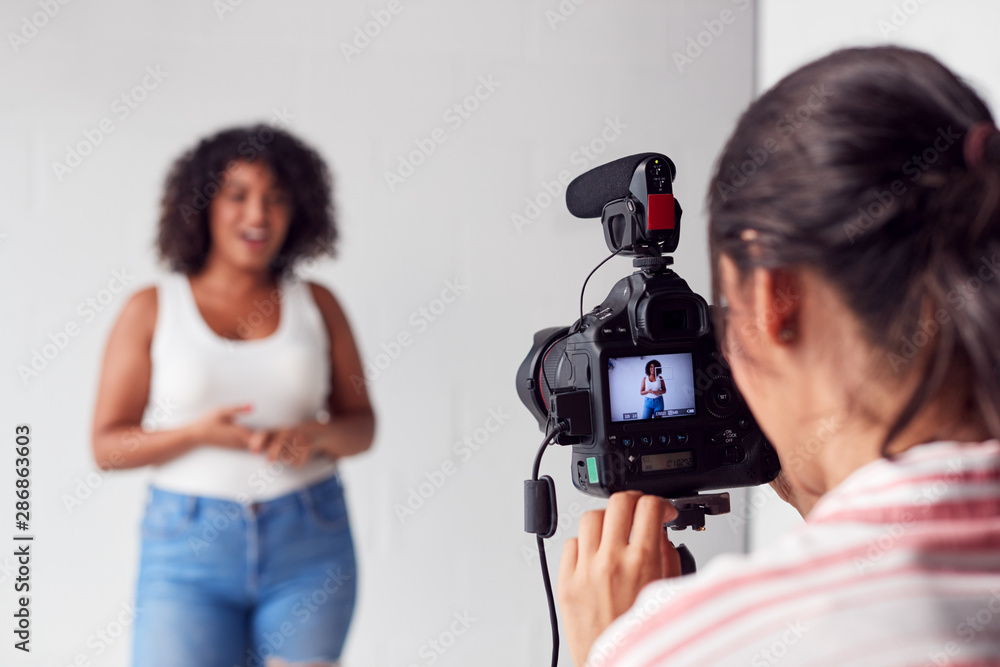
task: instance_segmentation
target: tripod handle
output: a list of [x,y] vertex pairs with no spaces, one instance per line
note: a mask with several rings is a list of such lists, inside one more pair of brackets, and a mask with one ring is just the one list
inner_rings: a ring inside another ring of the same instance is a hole
[[681,569],[681,574],[684,575],[692,574],[696,572],[696,564],[693,556],[685,544],[680,544],[675,547],[680,557]]

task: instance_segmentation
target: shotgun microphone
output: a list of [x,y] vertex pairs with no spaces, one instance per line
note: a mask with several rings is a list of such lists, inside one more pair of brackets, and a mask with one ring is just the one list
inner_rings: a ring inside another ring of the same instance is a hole
[[566,192],[566,202],[569,212],[574,216],[580,218],[594,218],[601,217],[604,206],[610,202],[623,199],[629,194],[630,186],[637,167],[647,158],[655,156],[663,159],[669,172],[668,184],[674,180],[676,169],[672,161],[661,154],[648,152],[621,158],[588,171],[574,179],[568,186]]

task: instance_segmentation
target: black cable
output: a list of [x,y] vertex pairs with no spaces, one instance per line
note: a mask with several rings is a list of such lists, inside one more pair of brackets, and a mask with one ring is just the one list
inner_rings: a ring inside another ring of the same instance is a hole
[[544,544],[544,540],[539,534],[536,537],[542,571],[544,586],[548,602],[553,644],[552,654],[551,667],[557,667],[558,662],[559,640],[558,621],[556,616],[555,603],[548,569]]
[[627,248],[620,248],[614,252],[598,264],[590,273],[586,278],[581,289],[580,304],[580,318],[582,321],[584,312],[583,307],[585,290],[590,278],[600,267]]
[[[537,544],[542,572],[543,582],[546,594],[552,632],[552,642],[553,646],[551,667],[557,667],[559,646],[559,638],[558,621],[556,613],[556,607],[551,584],[544,544],[544,539],[540,535],[536,535]],[[542,456],[546,449],[550,445],[557,435],[565,430],[565,426],[561,424],[555,424],[554,428],[548,432],[537,453],[533,464],[532,481],[538,481]]]
[[[632,246],[625,248],[620,248],[600,262],[588,275],[585,279],[581,288],[580,307],[580,322],[583,318],[583,306],[586,286],[594,273],[607,262],[624,250],[631,250]],[[573,326],[569,327],[566,333],[549,344],[548,349],[553,349],[558,343],[572,335],[578,331],[577,325],[581,324],[579,321]],[[553,393],[543,360],[541,374],[549,394]]]
[[[537,544],[543,580],[549,611],[553,645],[551,667],[557,667],[559,646],[559,635],[557,613],[545,551],[544,538],[540,535],[536,535]],[[566,430],[566,424],[555,423],[550,412],[550,420],[546,427],[547,433],[535,457],[532,474],[532,481],[538,481],[542,456],[547,448],[558,434]],[[586,287],[589,280],[600,267],[624,250],[632,248],[620,248],[599,263],[587,276],[581,289],[580,304],[580,322],[583,318],[583,306]],[[577,331],[574,325],[562,336],[550,345],[550,350],[559,342]],[[551,395],[551,386],[548,379],[543,360],[542,371],[542,376]]]

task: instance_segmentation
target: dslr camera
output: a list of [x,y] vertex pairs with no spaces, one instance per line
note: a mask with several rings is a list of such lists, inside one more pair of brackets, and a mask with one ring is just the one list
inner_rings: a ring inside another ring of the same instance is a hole
[[[756,485],[773,480],[779,472],[778,456],[763,435],[735,385],[714,333],[712,307],[669,267],[678,244],[682,210],[671,189],[676,173],[675,164],[662,153],[642,153],[617,160],[578,176],[566,189],[568,211],[580,218],[601,218],[606,243],[614,255],[633,256],[634,273],[619,280],[602,303],[584,315],[571,326],[551,328],[536,332],[532,348],[517,372],[517,395],[546,432],[558,431],[554,442],[572,446],[571,474],[575,486],[585,494],[606,497],[617,491],[633,489],[671,499],[697,497],[700,492]],[[725,507],[701,508],[711,514],[728,511],[728,494],[715,494],[725,497]]]

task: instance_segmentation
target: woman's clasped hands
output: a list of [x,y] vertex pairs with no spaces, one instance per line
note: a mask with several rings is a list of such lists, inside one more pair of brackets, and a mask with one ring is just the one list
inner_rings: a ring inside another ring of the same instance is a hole
[[278,461],[296,468],[304,465],[316,452],[311,435],[312,431],[309,424],[303,424],[280,428],[264,429],[253,429],[237,422],[238,415],[252,412],[252,406],[248,404],[217,408],[209,411],[191,425],[192,436],[196,441],[233,449],[245,449],[255,453],[262,453],[269,462]]

